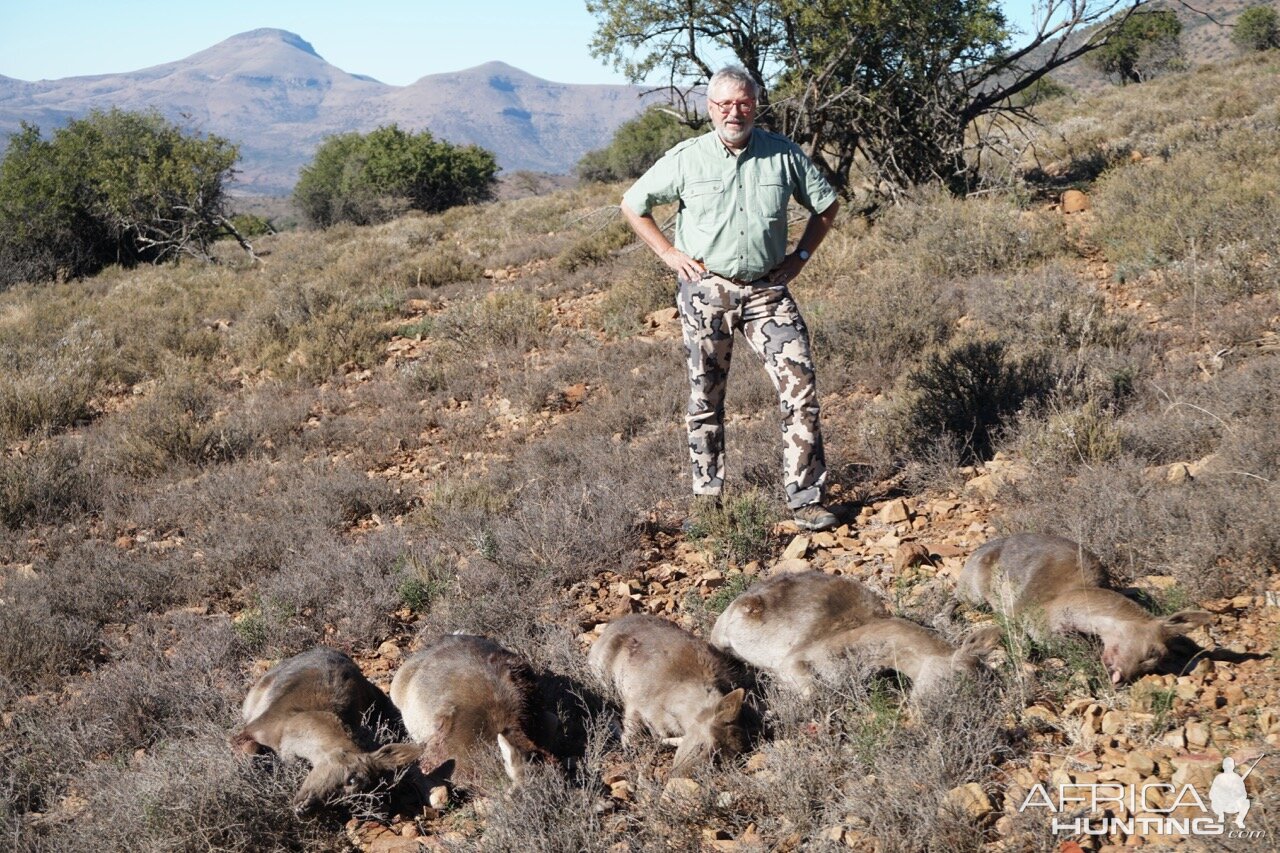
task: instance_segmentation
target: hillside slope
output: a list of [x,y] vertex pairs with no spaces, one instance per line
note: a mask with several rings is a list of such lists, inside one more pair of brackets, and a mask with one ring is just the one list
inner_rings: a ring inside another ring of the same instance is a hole
[[[1048,102],[1026,167],[1036,184],[962,200],[926,190],[872,223],[842,218],[795,288],[815,341],[838,530],[803,536],[784,518],[773,390],[751,358],[740,358],[729,391],[730,500],[685,535],[684,370],[669,278],[617,218],[620,187],[590,187],[355,228],[264,237],[253,265],[228,244],[222,265],[110,270],[90,281],[21,287],[0,294],[0,435],[0,766],[7,781],[0,830],[17,850],[326,849],[1065,851],[1214,844],[1165,824],[1138,837],[1053,827],[1105,814],[1026,804],[1036,786],[1155,785],[1145,817],[1214,818],[1172,795],[1189,784],[1203,799],[1225,756],[1250,767],[1244,850],[1275,848],[1280,737],[1280,606],[1280,275],[1273,249],[1280,218],[1280,58],[1267,54],[1082,100]],[[1095,644],[1076,636],[1036,643],[1007,623],[991,680],[918,709],[894,678],[855,678],[799,698],[762,685],[771,731],[744,760],[672,784],[669,752],[652,743],[621,749],[611,711],[585,671],[584,654],[610,620],[631,611],[661,614],[703,635],[732,597],[770,573],[811,569],[860,578],[896,612],[956,639],[994,616],[965,606],[943,620],[962,561],[986,540],[1023,529],[1062,533],[1097,553],[1119,584],[1161,615],[1197,605],[1212,615],[1150,673],[1122,686],[1110,683]],[[539,668],[579,754],[535,771],[536,783],[499,801],[479,796],[390,814],[365,801],[348,814],[299,820],[288,805],[303,772],[233,754],[226,743],[248,685],[274,662],[318,643],[346,650],[384,688],[408,651],[453,630],[490,634]],[[995,456],[979,458],[938,412],[994,419]],[[958,374],[1027,392],[980,412]],[[1089,210],[1066,214],[1057,197],[1064,184],[1085,189]]]

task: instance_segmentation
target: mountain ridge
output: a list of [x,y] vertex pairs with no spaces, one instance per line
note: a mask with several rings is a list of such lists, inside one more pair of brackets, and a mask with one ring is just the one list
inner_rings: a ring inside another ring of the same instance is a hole
[[463,70],[425,75],[407,86],[395,86],[333,66],[304,37],[283,29],[260,28],[240,33],[181,59],[132,71],[28,82],[0,75],[0,135],[16,131],[25,120],[49,132],[95,109],[157,110],[167,117],[197,131],[221,135],[241,146],[236,191],[268,195],[286,194],[323,139],[338,133],[367,132],[393,122],[410,131],[429,130],[434,136],[456,144],[476,144],[493,151],[502,169],[567,173],[586,151],[606,145],[619,125],[642,109],[641,87],[611,84],[565,84],[546,80],[496,59]]

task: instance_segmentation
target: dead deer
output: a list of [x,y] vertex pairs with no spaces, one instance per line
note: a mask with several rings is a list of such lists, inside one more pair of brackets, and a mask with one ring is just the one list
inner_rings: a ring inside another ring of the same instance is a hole
[[1099,636],[1103,644],[1102,660],[1114,684],[1125,682],[1154,669],[1167,652],[1167,640],[1211,621],[1211,615],[1201,610],[1184,610],[1167,617],[1155,617],[1126,596],[1105,586],[1107,577],[1098,558],[1075,542],[1056,535],[1023,533],[985,543],[970,556],[957,580],[957,595],[971,603],[988,603],[998,614],[1021,619],[1032,636],[1043,641],[1049,634],[1075,632]]
[[370,751],[375,741],[370,726],[384,725],[398,730],[400,717],[384,693],[364,677],[357,665],[346,654],[321,646],[283,661],[264,674],[247,693],[242,709],[243,728],[230,738],[233,748],[253,755],[269,749],[285,760],[304,759],[312,768],[294,798],[295,810],[304,815],[340,796],[370,791],[384,777],[413,763],[422,751],[413,744],[395,743]]
[[993,625],[975,630],[956,647],[935,632],[907,619],[893,617],[873,620],[861,626],[816,640],[795,652],[793,670],[805,671],[808,676],[830,681],[838,678],[842,667],[851,663],[865,670],[893,670],[911,679],[913,698],[924,699],[940,695],[951,686],[957,676],[977,676],[981,671],[984,660],[1000,643],[1000,630]]
[[629,615],[610,623],[588,653],[588,665],[602,683],[616,691],[623,705],[623,744],[634,744],[642,727],[677,747],[670,776],[685,777],[717,756],[731,757],[747,750],[749,724],[744,718],[744,688],[731,688],[726,662],[707,643],[666,619],[644,615]]
[[853,578],[829,575],[819,572],[779,574],[756,584],[733,600],[715,622],[710,639],[711,645],[773,675],[795,689],[806,689],[812,680],[811,668],[803,661],[802,652],[821,640],[890,616],[882,601],[875,593]]
[[444,636],[408,658],[393,678],[390,695],[403,716],[410,738],[422,744],[421,768],[427,773],[453,759],[462,777],[473,776],[475,759],[486,749],[498,748],[506,773],[515,787],[523,784],[529,759],[546,754],[529,738],[530,700],[535,676],[525,659],[487,637],[458,634]]

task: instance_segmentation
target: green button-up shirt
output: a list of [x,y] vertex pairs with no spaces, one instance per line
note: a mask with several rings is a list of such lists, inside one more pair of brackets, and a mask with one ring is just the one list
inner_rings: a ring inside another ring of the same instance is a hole
[[725,277],[742,280],[756,280],[777,266],[787,255],[787,205],[791,198],[813,213],[823,213],[836,199],[836,194],[801,148],[782,135],[754,128],[746,148],[737,156],[722,144],[715,130],[674,146],[624,193],[623,202],[635,213],[648,216],[654,206],[679,200],[674,243],[681,251],[703,263],[707,269]]

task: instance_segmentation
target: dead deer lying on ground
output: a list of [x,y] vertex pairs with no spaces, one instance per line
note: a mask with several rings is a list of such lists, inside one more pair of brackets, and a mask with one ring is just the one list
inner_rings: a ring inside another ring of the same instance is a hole
[[747,749],[748,722],[744,719],[744,688],[731,689],[726,662],[706,643],[668,620],[646,615],[630,615],[609,624],[589,652],[588,665],[601,681],[617,691],[623,706],[623,745],[634,743],[642,726],[677,747],[670,776],[684,777],[717,755],[729,758]]
[[961,598],[974,603],[985,602],[1000,614],[1023,620],[1030,634],[1040,640],[1053,633],[1079,633],[1097,635],[1103,643],[1102,659],[1113,683],[1118,684],[1153,670],[1167,652],[1167,640],[1211,621],[1211,615],[1202,610],[1183,610],[1165,618],[1156,617],[1119,592],[1105,588],[1106,575],[1098,558],[1070,539],[1047,534],[1023,533],[985,543],[970,556],[957,580],[957,593]]
[[299,814],[309,812],[339,796],[369,791],[384,777],[415,762],[422,750],[412,744],[396,743],[369,751],[375,741],[372,729],[382,725],[398,731],[401,718],[384,693],[365,678],[356,664],[343,653],[321,646],[285,660],[264,674],[248,692],[241,711],[245,726],[230,738],[233,748],[253,755],[269,749],[285,760],[304,759],[313,766],[293,800]]
[[889,618],[889,614],[880,598],[868,588],[853,578],[829,575],[819,572],[802,572],[777,575],[757,583],[733,600],[717,619],[710,637],[711,645],[773,675],[795,689],[806,689],[812,678],[812,674],[800,653],[832,635],[860,627],[873,620]]
[[834,680],[849,663],[864,669],[893,669],[910,678],[918,697],[941,691],[955,674],[976,674],[984,657],[998,645],[999,631],[984,629],[974,633],[957,649],[934,632],[906,619],[891,617],[879,597],[855,579],[814,572],[777,575],[758,584],[731,602],[716,622],[710,639],[713,645],[773,674],[793,690],[809,690],[814,679]]
[[423,745],[420,765],[426,774],[450,760],[457,762],[458,775],[474,778],[474,763],[481,751],[498,746],[505,771],[515,787],[523,784],[529,758],[545,754],[529,737],[530,700],[535,675],[525,660],[489,638],[457,634],[444,636],[408,658],[394,676],[390,692],[411,738]]
[[837,680],[843,667],[853,664],[865,670],[893,670],[911,679],[913,696],[918,699],[938,696],[949,688],[956,676],[976,676],[982,671],[985,658],[1000,645],[1000,630],[994,626],[982,627],[968,635],[957,649],[936,632],[904,618],[893,617],[873,620],[861,626],[815,641],[796,652],[796,668],[805,670],[813,677],[828,681]]

